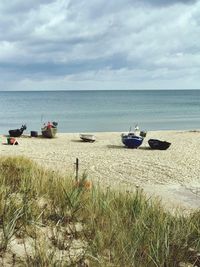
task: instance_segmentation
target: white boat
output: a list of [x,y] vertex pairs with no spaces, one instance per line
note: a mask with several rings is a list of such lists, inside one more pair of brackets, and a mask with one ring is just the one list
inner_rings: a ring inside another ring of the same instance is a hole
[[87,142],[94,142],[96,139],[94,135],[90,134],[80,134],[80,137],[82,141]]

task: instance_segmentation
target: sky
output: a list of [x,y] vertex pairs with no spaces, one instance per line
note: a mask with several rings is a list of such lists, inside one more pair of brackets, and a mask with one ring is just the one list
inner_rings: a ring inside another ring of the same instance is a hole
[[14,0],[10,1],[0,1],[0,90],[96,90],[145,89],[200,89],[200,0],[95,0]]

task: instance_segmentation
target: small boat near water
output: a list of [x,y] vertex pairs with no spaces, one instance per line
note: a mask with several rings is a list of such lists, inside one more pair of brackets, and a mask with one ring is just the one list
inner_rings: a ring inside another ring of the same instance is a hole
[[94,135],[90,134],[80,134],[80,139],[85,142],[95,142],[96,139]]
[[156,139],[150,139],[149,138],[148,143],[151,148],[151,149],[160,150],[165,150],[169,148],[171,144],[171,143],[164,141],[163,141]]
[[127,134],[123,134],[121,135],[122,141],[122,142],[126,147],[131,148],[138,148],[142,143],[144,138],[140,136],[137,136],[133,133],[129,133]]
[[134,132],[131,131],[131,126],[129,133],[123,133],[121,136],[122,142],[126,147],[131,148],[137,148],[142,144],[144,139],[146,136],[147,132],[145,131],[140,131],[139,128],[138,124],[136,124],[134,130]]
[[57,127],[58,123],[56,122],[52,122],[52,124],[48,122],[48,123],[46,126],[45,124],[43,128],[42,126],[41,132],[42,130],[42,136],[46,138],[54,138],[56,135],[57,131]]
[[28,129],[27,128],[26,125],[22,125],[20,129],[9,130],[9,133],[10,137],[18,137],[22,135],[24,130]]

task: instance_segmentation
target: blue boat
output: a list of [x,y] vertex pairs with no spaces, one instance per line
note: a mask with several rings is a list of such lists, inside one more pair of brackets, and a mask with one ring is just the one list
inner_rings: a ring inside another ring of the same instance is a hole
[[122,142],[126,147],[131,148],[138,148],[142,143],[144,138],[140,136],[137,136],[133,133],[129,133],[127,134],[122,134]]

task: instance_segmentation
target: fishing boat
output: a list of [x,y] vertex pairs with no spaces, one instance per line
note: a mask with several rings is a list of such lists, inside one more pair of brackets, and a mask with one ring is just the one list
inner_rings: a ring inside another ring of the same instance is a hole
[[54,138],[56,136],[57,130],[57,123],[55,122],[51,123],[49,121],[47,125],[44,125],[44,128],[43,126],[41,130],[42,132],[42,136],[46,138]]
[[95,142],[96,139],[94,135],[90,134],[80,134],[80,139],[85,142]]
[[9,133],[10,137],[18,137],[22,135],[24,130],[28,129],[27,128],[26,125],[22,125],[20,129],[9,130]]
[[129,133],[127,134],[123,134],[121,135],[122,141],[122,142],[126,147],[131,148],[138,148],[142,143],[144,138],[140,136],[137,136],[133,133]]
[[151,148],[152,149],[161,150],[165,150],[169,148],[171,144],[171,143],[164,141],[163,141],[156,139],[150,139],[149,138],[148,143]]

